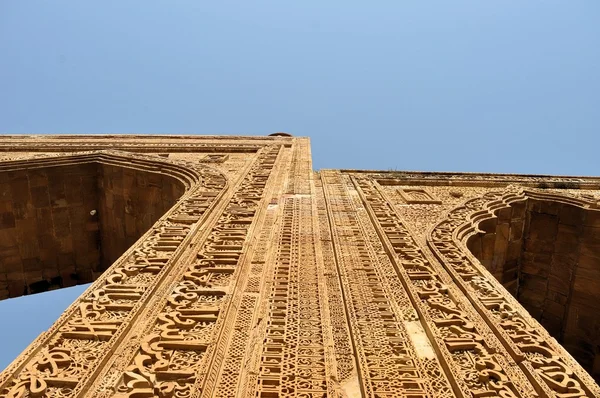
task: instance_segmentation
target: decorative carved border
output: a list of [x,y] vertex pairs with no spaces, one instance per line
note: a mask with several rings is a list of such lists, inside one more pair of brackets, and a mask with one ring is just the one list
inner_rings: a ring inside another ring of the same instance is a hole
[[534,397],[535,392],[525,376],[516,365],[485,323],[453,285],[450,277],[445,270],[415,239],[413,233],[398,214],[383,190],[372,179],[357,174],[353,179],[370,214],[373,224],[377,227],[379,237],[390,259],[394,263],[398,277],[402,282],[412,302],[422,326],[429,336],[439,360],[453,387],[454,394],[464,397],[471,396]]
[[578,176],[521,175],[517,174],[468,173],[424,172],[410,172],[406,171],[388,172],[350,170],[346,172],[358,175],[363,174],[375,179],[381,185],[406,185],[435,186],[460,186],[483,187],[503,187],[512,184],[517,184],[525,187],[545,189],[549,188],[560,189],[600,189],[600,179],[596,177]]
[[262,136],[213,136],[191,135],[138,135],[116,134],[109,135],[3,135],[0,144],[0,152],[53,152],[101,150],[116,149],[132,152],[168,152],[172,153],[199,152],[254,153],[267,145],[283,145],[287,147],[291,146],[295,138],[275,136],[266,137]]

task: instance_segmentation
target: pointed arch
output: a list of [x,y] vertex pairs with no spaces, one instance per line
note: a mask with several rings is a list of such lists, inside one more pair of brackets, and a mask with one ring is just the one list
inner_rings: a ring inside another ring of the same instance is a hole
[[428,233],[427,244],[474,306],[499,337],[513,357],[532,381],[548,392],[564,392],[562,387],[553,381],[558,374],[571,385],[567,392],[574,394],[598,394],[598,387],[582,367],[571,356],[527,310],[501,283],[486,267],[488,260],[478,258],[469,248],[469,239],[489,229],[494,220],[510,220],[509,214],[513,208],[517,209],[515,214],[521,214],[526,203],[555,203],[554,206],[579,209],[583,211],[592,211],[595,218],[600,212],[592,210],[597,205],[593,200],[569,195],[545,192],[541,190],[509,186],[503,191],[489,192],[482,196],[466,200],[459,206],[449,211]]
[[213,180],[224,187],[227,179],[220,172],[203,165],[188,165],[153,156],[139,155],[121,151],[95,151],[0,162],[0,287],[0,299],[92,282],[99,276],[180,200],[196,188]]

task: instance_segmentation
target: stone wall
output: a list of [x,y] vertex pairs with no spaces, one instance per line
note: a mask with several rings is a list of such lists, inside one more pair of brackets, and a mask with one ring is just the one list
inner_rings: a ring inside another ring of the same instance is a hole
[[469,249],[510,293],[517,296],[519,263],[521,257],[523,245],[523,234],[526,218],[526,202],[516,202],[510,207],[500,210],[495,218],[484,221],[479,226],[483,233],[472,236],[468,243]]
[[74,285],[81,281],[90,281],[99,258],[99,229],[98,220],[90,215],[90,211],[97,208],[97,180],[98,164],[42,168],[4,172],[0,173],[0,298],[14,297],[47,290],[56,287]]

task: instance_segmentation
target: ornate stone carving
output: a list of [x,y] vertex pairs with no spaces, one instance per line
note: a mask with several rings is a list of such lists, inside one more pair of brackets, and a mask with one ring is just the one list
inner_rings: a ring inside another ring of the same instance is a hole
[[414,188],[403,188],[398,190],[403,199],[409,204],[440,204],[442,203],[438,198],[433,197],[431,193],[424,189]]
[[[137,314],[161,279],[174,264],[173,260],[178,258],[182,244],[189,236],[192,225],[199,223],[204,214],[226,186],[226,180],[213,171],[199,167],[194,170],[172,167],[173,172],[177,171],[179,175],[188,174],[188,191],[178,203],[168,212],[168,216],[158,221],[151,230],[104,273],[103,277],[94,283],[75,305],[70,308],[43,339],[49,348],[32,355],[30,360],[23,356],[3,374],[2,383],[4,393],[16,396],[43,396],[48,394],[48,388],[58,383],[58,387],[63,387],[55,378],[63,379],[62,372],[73,373],[61,392],[62,396],[72,396],[78,392],[94,367],[117,341],[117,337],[131,326]],[[104,342],[97,355],[87,355],[82,363],[73,359],[81,357],[80,349],[87,352],[89,348],[88,342]],[[100,153],[101,161],[136,161],[123,154]],[[182,222],[178,222],[180,215],[189,215],[189,208],[194,208],[195,221],[188,217]],[[155,166],[159,163],[154,160],[139,160],[138,165]],[[12,368],[15,373],[12,380],[9,376]],[[38,374],[54,376],[47,379]],[[162,166],[163,172],[169,172],[167,167]],[[26,383],[24,377],[31,382]]]
[[[110,267],[96,268],[94,283],[61,317],[0,375],[0,396],[14,398],[53,397],[133,398],[316,397],[569,397],[600,396],[600,390],[589,375],[498,281],[468,248],[468,242],[513,207],[529,200],[554,202],[588,212],[585,227],[595,239],[600,181],[596,178],[474,174],[312,170],[308,139],[283,136],[259,137],[145,136],[7,136],[0,144],[0,184],[18,179],[9,189],[0,185],[0,254],[23,249],[33,258],[31,247],[19,248],[4,227],[18,234],[36,234],[26,217],[64,207],[67,221],[88,217],[58,230],[60,248],[70,249],[73,233],[86,229],[106,229],[106,225],[89,217],[117,211],[126,231],[137,230],[140,217],[158,210],[149,207],[139,212],[141,194],[171,203],[154,218]],[[77,201],[59,192],[47,202],[31,196],[45,195],[52,183],[38,171],[50,167],[85,167],[118,168],[100,184],[88,186],[103,193],[106,206],[88,209],[93,201]],[[17,270],[9,260],[0,263],[0,297],[7,297],[9,282],[20,272],[39,273],[28,259]],[[585,246],[585,256],[592,256],[593,244]],[[522,216],[506,221],[522,226]],[[27,194],[17,195],[20,186],[27,187]],[[507,229],[498,226],[499,237]],[[98,246],[110,244],[100,238]]]
[[[492,217],[494,211],[505,207],[512,202],[524,200],[527,196],[541,197],[549,194],[520,189],[516,186],[509,186],[505,191],[488,194],[467,201],[461,206],[450,211],[443,220],[432,229],[428,238],[428,243],[436,255],[443,263],[458,285],[507,347],[509,352],[530,379],[534,380],[537,389],[545,391],[549,395],[577,397],[582,396],[598,395],[600,391],[588,374],[573,363],[568,354],[548,334],[485,269],[465,248],[464,241],[469,232],[474,230],[474,223]],[[575,200],[568,197],[554,197],[571,203]],[[586,206],[585,202],[574,201],[579,204]]]

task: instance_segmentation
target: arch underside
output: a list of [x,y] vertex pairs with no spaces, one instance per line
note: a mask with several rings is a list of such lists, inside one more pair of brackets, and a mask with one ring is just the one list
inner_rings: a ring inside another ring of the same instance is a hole
[[91,282],[95,280],[132,245],[187,192],[203,180],[201,170],[213,175],[221,175],[218,171],[199,164],[195,169],[156,157],[112,150],[49,155],[0,162],[0,300]]
[[598,380],[600,376],[600,230],[598,212],[558,201],[528,198],[523,201],[515,202],[508,207],[496,211],[496,217],[479,223],[479,227],[483,232],[471,236],[467,242],[467,247],[544,328],[574,356],[580,364]]

